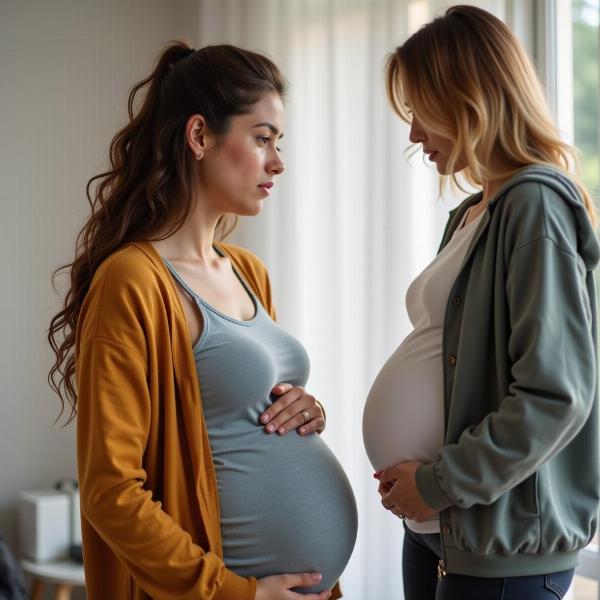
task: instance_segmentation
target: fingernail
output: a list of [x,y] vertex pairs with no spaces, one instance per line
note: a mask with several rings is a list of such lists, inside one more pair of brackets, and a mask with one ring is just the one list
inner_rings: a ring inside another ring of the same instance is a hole
[[300,433],[302,433],[302,434],[306,432],[306,428],[302,427],[300,429]]
[[266,428],[268,432],[273,432],[275,428],[273,424],[271,424],[266,427]]
[[381,475],[382,471],[376,471],[373,475],[374,478],[379,479]]
[[278,433],[282,434],[285,433],[286,429],[285,427],[280,427],[278,431]]
[[260,419],[263,423],[266,423],[269,419],[270,418],[268,414],[265,414],[261,416]]
[[320,581],[322,579],[322,575],[319,573],[313,573],[312,576],[315,581]]

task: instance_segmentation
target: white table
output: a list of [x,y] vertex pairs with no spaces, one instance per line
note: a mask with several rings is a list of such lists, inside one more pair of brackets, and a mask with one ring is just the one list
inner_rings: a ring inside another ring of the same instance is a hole
[[31,600],[42,600],[44,596],[44,591],[47,583],[55,586],[53,600],[69,600],[74,587],[85,587],[85,582],[83,566],[82,564],[69,560],[46,562],[37,562],[25,559],[21,561],[21,566],[26,573],[32,576],[33,582]]

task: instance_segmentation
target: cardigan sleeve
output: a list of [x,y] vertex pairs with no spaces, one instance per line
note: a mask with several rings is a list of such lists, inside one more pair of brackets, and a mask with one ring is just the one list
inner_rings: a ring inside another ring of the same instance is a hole
[[194,544],[189,533],[185,531],[162,509],[161,504],[145,486],[146,474],[141,464],[149,428],[149,397],[144,360],[134,350],[109,340],[94,339],[82,345],[78,359],[78,469],[82,512],[144,590],[155,600],[179,599],[234,600],[251,600],[255,595],[256,581],[240,577],[227,569],[220,558]]

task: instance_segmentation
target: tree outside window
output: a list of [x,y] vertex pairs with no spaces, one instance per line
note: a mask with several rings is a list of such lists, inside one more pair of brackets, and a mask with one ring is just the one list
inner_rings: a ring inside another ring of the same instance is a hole
[[579,148],[583,179],[596,201],[600,205],[600,63],[600,36],[599,32],[600,10],[600,0],[573,0],[572,8],[573,22],[573,65],[574,125],[575,145]]

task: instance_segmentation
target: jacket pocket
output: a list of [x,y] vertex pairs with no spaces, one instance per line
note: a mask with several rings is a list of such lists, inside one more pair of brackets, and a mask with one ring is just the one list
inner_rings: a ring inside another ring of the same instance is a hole
[[539,516],[538,480],[538,471],[537,471],[525,480],[518,486],[520,494],[519,493],[521,507],[520,507],[524,514],[528,516],[532,515]]

